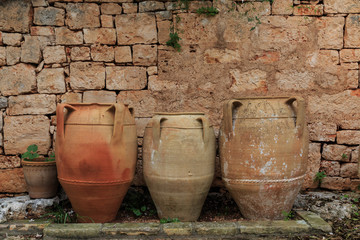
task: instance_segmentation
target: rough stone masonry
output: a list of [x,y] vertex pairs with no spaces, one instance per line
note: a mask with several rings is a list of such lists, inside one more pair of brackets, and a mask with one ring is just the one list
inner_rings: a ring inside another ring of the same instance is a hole
[[[144,185],[142,177],[141,145],[145,126],[155,111],[204,111],[214,126],[217,134],[222,116],[222,106],[225,100],[236,97],[274,95],[299,95],[307,100],[307,118],[310,135],[310,149],[308,171],[304,188],[321,188],[333,190],[344,190],[355,189],[360,183],[358,176],[358,161],[360,137],[360,100],[359,77],[360,47],[360,0],[254,0],[234,1],[226,0],[204,1],[191,1],[188,9],[184,9],[173,1],[111,0],[1,0],[0,6],[0,197],[13,196],[24,193],[26,189],[19,157],[29,144],[37,144],[42,155],[54,150],[56,126],[55,108],[58,102],[122,102],[134,106],[139,140],[139,158],[134,185]],[[180,37],[181,52],[177,51],[167,45],[170,29],[177,31]],[[196,13],[197,9],[212,6],[220,11],[215,17]],[[323,171],[327,175],[320,184],[313,181],[318,171]],[[221,186],[219,166],[213,186]]]

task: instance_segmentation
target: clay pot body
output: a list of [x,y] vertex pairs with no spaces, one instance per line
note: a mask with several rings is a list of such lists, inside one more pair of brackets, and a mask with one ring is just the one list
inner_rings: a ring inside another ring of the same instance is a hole
[[30,198],[50,198],[56,196],[58,187],[57,173],[56,166],[56,161],[50,161],[48,162],[44,159],[38,158],[40,159],[33,159],[32,161],[28,161],[22,160],[23,171],[29,194]]
[[215,138],[213,129],[209,124],[203,113],[159,113],[152,118],[145,130],[143,149],[143,162],[144,178],[157,209],[159,218],[177,218],[182,221],[196,221],[200,214],[204,202],[214,177],[215,153]]
[[222,175],[225,185],[238,205],[243,216],[248,219],[284,219],[282,211],[289,212],[302,185],[306,169],[308,150],[308,134],[305,122],[305,104],[303,99],[296,97],[267,97],[262,98],[246,98],[227,101],[224,107],[224,117],[221,128],[221,132],[219,141]]
[[134,119],[128,108],[122,104],[59,104],[57,107],[57,126],[56,153],[58,176],[60,182],[69,198],[73,208],[80,217],[77,219],[83,222],[108,222],[114,220],[124,197],[130,185],[134,175],[137,156],[137,139],[135,123]]

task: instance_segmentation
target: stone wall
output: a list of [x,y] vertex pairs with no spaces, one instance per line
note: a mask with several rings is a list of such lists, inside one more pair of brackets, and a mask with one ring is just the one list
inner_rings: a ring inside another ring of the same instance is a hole
[[[223,102],[229,98],[262,95],[299,95],[307,100],[307,117],[310,134],[310,148],[308,172],[304,188],[322,188],[334,190],[344,190],[355,189],[360,183],[358,176],[358,160],[360,137],[360,100],[359,77],[360,47],[360,0],[245,0],[236,2],[227,0],[205,1],[191,1],[188,9],[183,9],[169,1],[111,0],[1,0],[0,8],[0,197],[15,195],[26,191],[19,157],[29,144],[38,144],[41,155],[53,150],[56,127],[55,107],[58,102],[122,102],[134,106],[139,138],[139,158],[134,185],[144,185],[142,177],[141,145],[145,126],[155,111],[202,111],[206,113],[218,134]],[[180,53],[166,45],[171,26],[179,33],[181,49]],[[216,16],[199,15],[195,12],[202,6],[213,6],[220,11]],[[324,171],[327,176],[320,185],[313,180],[318,171]],[[218,165],[214,185],[221,185]]]

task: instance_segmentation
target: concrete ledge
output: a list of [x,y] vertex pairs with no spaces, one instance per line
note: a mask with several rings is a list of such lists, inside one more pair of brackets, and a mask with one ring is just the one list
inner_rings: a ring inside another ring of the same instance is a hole
[[130,223],[80,224],[50,224],[46,222],[33,223],[15,222],[0,224],[0,240],[9,236],[34,236],[41,237],[43,234],[43,239],[51,240],[56,239],[137,239],[141,238],[148,239],[160,239],[158,238],[181,239],[185,238],[194,239],[200,239],[227,238],[231,239],[246,238],[255,236],[265,236],[270,238],[274,236],[283,237],[296,235],[317,234],[324,234],[332,231],[330,225],[323,220],[317,215],[311,212],[303,211],[297,212],[304,220],[274,221],[248,221],[226,222],[181,222],[161,224],[157,222],[141,223]]

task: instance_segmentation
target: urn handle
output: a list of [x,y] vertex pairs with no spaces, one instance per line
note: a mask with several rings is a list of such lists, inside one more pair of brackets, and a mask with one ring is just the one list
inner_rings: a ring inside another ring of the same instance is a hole
[[200,117],[195,120],[200,121],[201,121],[203,129],[203,141],[205,146],[207,146],[207,145],[209,141],[209,133],[210,127],[208,119],[205,117]]
[[73,111],[77,110],[76,108],[69,104],[58,104],[57,107],[56,111],[57,121],[57,131],[58,137],[60,141],[63,141],[65,136],[64,128],[65,122],[64,124],[65,118],[64,113],[64,109],[67,109],[70,114],[72,110]]
[[232,99],[234,100],[230,100],[224,105],[223,114],[223,124],[224,134],[228,136],[230,136],[231,131],[232,133],[233,123],[233,112],[235,103],[236,103],[240,106],[244,105],[239,101],[241,100]]
[[125,117],[127,108],[125,105],[121,104],[112,104],[110,108],[106,111],[113,111],[114,113],[114,117],[113,134],[111,140],[112,143],[117,143],[121,141],[122,140],[124,124]]
[[[286,102],[294,111],[296,115],[296,128],[298,128],[299,134],[301,137],[304,132],[305,122],[305,100],[303,99],[304,98],[292,96],[294,97],[290,97]],[[296,101],[297,102],[297,106],[295,107],[293,103]]]
[[155,117],[152,119],[153,137],[153,145],[154,149],[157,149],[159,145],[160,141],[161,133],[161,123],[166,120],[168,119],[164,117]]

